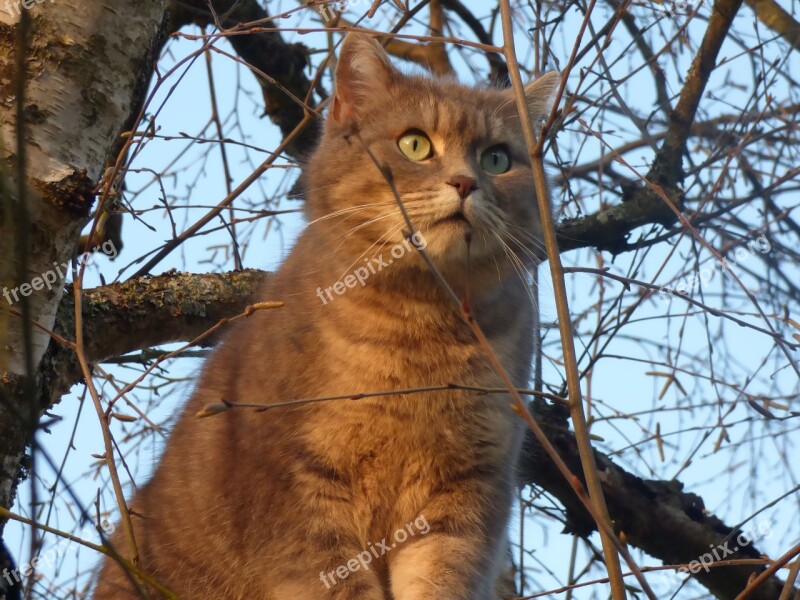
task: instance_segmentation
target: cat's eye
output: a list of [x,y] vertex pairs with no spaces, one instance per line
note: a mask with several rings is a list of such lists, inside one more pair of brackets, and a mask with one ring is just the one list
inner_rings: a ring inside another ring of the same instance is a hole
[[487,172],[493,175],[499,175],[509,171],[511,164],[511,160],[507,149],[501,145],[497,145],[487,149],[480,157],[481,167]]
[[429,138],[424,133],[417,131],[409,131],[398,140],[398,146],[401,152],[408,158],[415,161],[422,161],[431,157],[433,148]]

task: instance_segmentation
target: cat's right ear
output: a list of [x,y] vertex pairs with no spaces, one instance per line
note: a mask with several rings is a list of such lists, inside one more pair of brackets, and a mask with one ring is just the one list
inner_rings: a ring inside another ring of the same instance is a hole
[[343,42],[335,74],[335,89],[329,118],[338,123],[358,120],[365,102],[375,95],[385,93],[392,81],[400,75],[393,66],[385,50],[375,39],[364,33],[349,33]]
[[[553,107],[555,96],[563,79],[559,72],[554,71],[543,74],[534,80],[525,85],[524,89],[529,115],[533,123],[537,125],[548,118]],[[515,91],[510,87],[503,91],[507,99],[502,110],[507,114],[516,113]]]

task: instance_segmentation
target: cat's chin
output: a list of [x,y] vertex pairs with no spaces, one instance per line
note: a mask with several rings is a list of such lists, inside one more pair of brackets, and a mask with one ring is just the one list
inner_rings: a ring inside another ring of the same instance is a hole
[[495,278],[506,259],[503,249],[492,244],[493,237],[465,220],[457,219],[447,219],[434,224],[425,234],[428,245],[426,251],[434,264],[443,274],[462,273],[468,268],[476,275],[489,268]]
[[472,227],[471,223],[464,214],[465,213],[459,211],[451,215],[436,222],[434,226],[438,227],[447,226],[454,226],[459,227],[466,232],[471,231]]
[[454,219],[450,219],[434,223],[425,234],[427,245],[426,251],[435,263],[446,263],[455,262],[464,264],[468,256],[468,251],[473,234],[473,227],[466,221]]

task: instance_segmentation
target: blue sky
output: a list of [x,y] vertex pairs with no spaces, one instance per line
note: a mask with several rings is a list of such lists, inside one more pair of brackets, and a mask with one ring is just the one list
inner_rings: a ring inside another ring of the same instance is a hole
[[[748,419],[747,411],[737,412],[727,431],[733,440],[754,438],[745,446],[730,444],[714,449],[713,414],[700,412],[695,420],[672,408],[680,406],[684,396],[675,385],[658,401],[664,379],[653,375],[654,367],[619,357],[656,358],[660,351],[633,335],[664,341],[682,349],[679,358],[708,355],[710,345],[723,344],[739,359],[738,369],[743,383],[761,369],[754,361],[768,355],[771,341],[749,330],[728,327],[721,331],[719,322],[702,314],[685,316],[682,301],[655,299],[636,314],[642,320],[612,342],[590,381],[594,416],[600,418],[591,431],[603,439],[600,449],[618,451],[614,458],[629,471],[651,479],[679,476],[689,490],[701,494],[710,510],[731,524],[798,482],[793,465],[786,465],[782,478],[754,492],[747,469],[728,470],[731,465],[758,456],[769,465],[778,464],[786,442],[769,437],[769,424]],[[114,263],[100,258],[87,275],[87,286],[98,284],[100,272],[107,281],[127,278],[138,268],[125,266],[165,241],[171,235],[160,190],[150,170],[171,172],[162,179],[165,192],[175,206],[175,227],[180,232],[227,194],[218,148],[195,144],[184,136],[217,137],[211,122],[205,59],[201,56],[182,72],[181,85],[161,90],[152,106],[164,105],[155,121],[157,137],[147,143],[133,161],[126,183],[127,197],[142,214],[125,220],[124,251]],[[216,90],[226,136],[255,148],[226,144],[234,187],[280,142],[277,130],[262,114],[261,94],[250,72],[219,54],[211,54]],[[38,440],[57,463],[63,459],[73,439],[62,477],[88,508],[107,478],[103,469],[97,473],[94,455],[103,453],[102,440],[93,407],[79,387],[51,411],[60,418]],[[242,258],[246,267],[274,269],[286,255],[303,224],[300,212],[237,226],[246,244]],[[171,360],[163,377],[147,382],[160,387],[141,390],[129,397],[156,422],[168,426],[191,389],[192,379],[202,364],[198,358]],[[560,534],[561,524],[540,514],[531,517],[525,529],[526,547],[554,573],[550,575],[529,559],[537,589],[555,587],[564,581],[568,560],[551,560],[553,556],[569,557],[573,538]],[[187,242],[158,265],[154,274],[171,269],[200,272],[232,269],[233,264],[227,234],[220,230]],[[240,219],[251,211],[265,208],[300,209],[300,203],[283,198],[298,174],[297,166],[284,159],[236,202]],[[136,481],[143,482],[157,461],[164,437],[150,432],[141,438],[141,424],[115,423],[115,434],[125,449],[139,445],[127,461]],[[768,524],[776,533],[758,544],[762,550],[774,553],[798,536],[797,525],[785,526],[797,509],[797,498],[780,503],[753,522]],[[42,569],[42,575],[68,587],[75,584],[75,576],[96,560],[91,552],[74,545],[66,548],[56,569]],[[732,59],[732,68],[715,74],[709,86],[716,96],[735,105],[746,96],[722,81],[731,72],[747,85],[747,74],[736,61],[737,49],[731,45],[721,54]],[[577,273],[567,279],[573,315],[587,311],[600,291],[594,278]],[[50,525],[68,531],[81,530],[72,501],[59,486]],[[622,91],[633,107],[650,107],[655,99],[646,73],[627,84]],[[584,132],[575,129],[559,133],[560,146],[584,146],[582,161],[601,154],[602,147]],[[556,320],[547,265],[540,275],[541,310],[545,324]],[[199,47],[196,41],[179,39],[170,42],[160,72]],[[6,528],[11,550],[24,562],[27,551],[25,528],[13,523]],[[674,74],[684,74],[692,55],[684,51],[666,68],[676,92],[681,86]],[[597,266],[595,253],[580,250],[563,255],[565,265]],[[640,279],[652,274],[671,248],[656,248],[642,265]],[[307,10],[279,22],[282,27],[309,27],[316,17]],[[778,370],[772,378],[776,389],[799,389],[787,370]],[[522,33],[516,39],[520,61],[530,65],[531,41]],[[658,422],[665,441],[665,458],[662,462],[657,446],[648,436]],[[123,382],[133,377],[134,369],[110,365],[100,366]],[[631,257],[624,256],[612,263],[608,255],[603,258],[614,273],[626,274]],[[561,380],[560,366],[546,360],[544,380],[555,384]],[[30,485],[25,484],[15,510],[29,515]],[[558,332],[551,328],[546,339],[548,356],[558,356]],[[661,408],[633,419],[603,420],[616,412],[629,413]],[[455,64],[463,82],[474,80],[466,63],[456,57]],[[622,129],[606,133],[614,145],[626,140],[630,133]],[[571,48],[567,44],[553,50],[563,66]],[[100,506],[114,513],[113,498],[104,490]],[[319,44],[321,34],[296,37],[312,46]],[[577,31],[578,14],[568,17],[565,31]],[[39,473],[44,483],[51,484],[54,476],[45,465]],[[636,166],[646,166],[653,153],[644,149]],[[743,13],[736,24],[746,31],[752,17]],[[699,379],[686,376],[685,386],[709,385]],[[484,17],[485,3],[465,2]],[[667,283],[681,268],[676,266],[658,281]],[[270,2],[271,13],[295,5]],[[611,69],[624,73],[631,65],[622,60]],[[640,564],[660,564],[655,560],[636,554]],[[574,598],[601,597],[583,589]],[[703,30],[702,22],[689,26],[695,36]],[[558,209],[565,198],[556,193],[553,198]],[[674,28],[680,15],[661,25]],[[103,393],[113,395],[112,385],[102,384]],[[611,50],[626,43],[622,34]],[[709,331],[723,336],[710,343]],[[606,282],[608,289],[619,292],[617,284]],[[708,4],[699,6],[700,14],[708,14]],[[355,1],[347,11],[363,10]],[[672,435],[695,425],[698,430]],[[577,324],[578,331],[587,329],[586,321]],[[56,544],[55,536],[48,536],[46,544]],[[598,7],[599,14],[608,14],[608,7]],[[717,284],[726,278],[716,271]],[[48,497],[43,483],[39,494]],[[486,66],[475,57],[476,67]],[[218,47],[231,51],[223,41]]]

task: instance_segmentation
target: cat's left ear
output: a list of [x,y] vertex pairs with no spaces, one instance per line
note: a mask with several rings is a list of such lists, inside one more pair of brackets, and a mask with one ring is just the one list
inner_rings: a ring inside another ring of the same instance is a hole
[[[543,74],[533,81],[527,84],[524,89],[530,116],[534,123],[538,123],[548,117],[552,109],[555,95],[562,81],[560,72],[554,71]],[[509,90],[508,93],[513,95],[513,91]]]
[[348,33],[342,45],[335,75],[335,90],[329,117],[336,122],[357,120],[368,100],[376,95],[385,94],[392,81],[401,76],[395,69],[383,47],[372,37],[363,33]]

